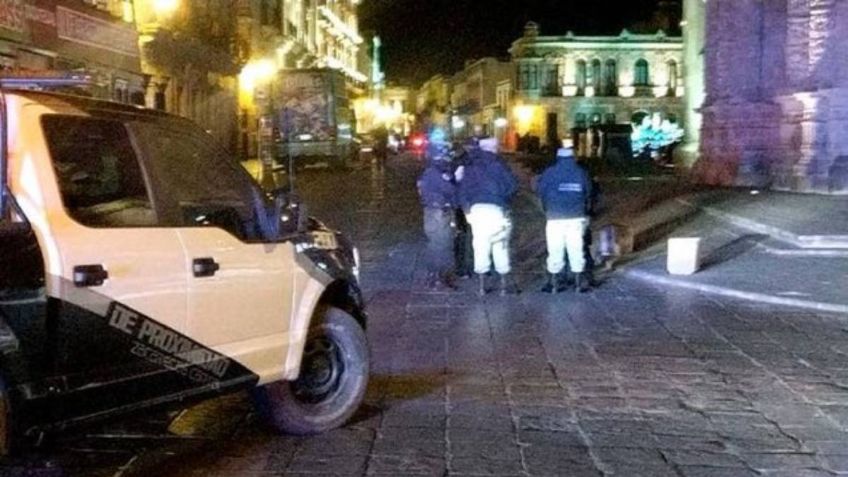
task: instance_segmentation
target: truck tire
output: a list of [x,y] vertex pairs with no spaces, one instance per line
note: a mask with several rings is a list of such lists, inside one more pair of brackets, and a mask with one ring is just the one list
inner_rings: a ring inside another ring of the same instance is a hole
[[296,435],[315,435],[341,426],[356,412],[364,397],[368,382],[370,361],[367,340],[363,329],[351,315],[338,308],[328,307],[319,310],[307,337],[304,348],[300,377],[296,380],[271,383],[258,389],[255,395],[259,411],[278,432]]

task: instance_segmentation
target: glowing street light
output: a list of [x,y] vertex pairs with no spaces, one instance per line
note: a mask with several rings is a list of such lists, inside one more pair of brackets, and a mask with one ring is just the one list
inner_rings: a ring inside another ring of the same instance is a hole
[[507,127],[509,123],[508,119],[507,119],[503,117],[500,117],[495,119],[494,123],[495,127],[499,128],[503,128]]
[[244,66],[239,76],[241,87],[244,91],[253,91],[258,84],[271,80],[276,72],[276,64],[271,60],[264,59],[250,62]]
[[154,10],[157,15],[167,15],[172,13],[177,10],[179,6],[180,0],[154,0],[153,3]]
[[453,116],[452,121],[452,125],[454,129],[460,129],[465,128],[466,124],[465,120],[458,116]]

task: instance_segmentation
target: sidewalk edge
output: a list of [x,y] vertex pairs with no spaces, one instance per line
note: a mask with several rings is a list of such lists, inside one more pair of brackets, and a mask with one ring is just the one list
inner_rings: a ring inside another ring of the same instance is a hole
[[761,233],[803,249],[848,249],[848,236],[844,235],[797,235],[780,228],[764,224],[751,219],[738,216],[712,207],[695,204],[683,199],[678,198],[677,201],[688,206],[696,208],[713,217],[754,232]]
[[775,296],[762,293],[750,292],[712,285],[684,281],[639,270],[630,269],[621,271],[625,276],[654,284],[669,286],[704,292],[710,294],[775,305],[801,308],[848,315],[848,305],[820,302]]

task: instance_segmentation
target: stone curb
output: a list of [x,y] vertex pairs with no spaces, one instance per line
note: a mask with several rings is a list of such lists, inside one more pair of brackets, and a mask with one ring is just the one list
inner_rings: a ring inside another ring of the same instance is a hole
[[698,291],[705,293],[756,302],[781,306],[793,307],[844,314],[848,315],[848,305],[820,302],[782,297],[761,293],[751,292],[713,285],[690,282],[682,279],[678,279],[634,269],[622,270],[625,276],[658,285],[662,285]]
[[671,233],[679,227],[693,218],[700,211],[696,207],[679,202],[675,196],[659,198],[642,210],[633,212],[629,215],[612,215],[603,217],[593,222],[593,229],[599,229],[607,224],[616,228],[618,252],[620,256],[630,255],[649,248]]
[[848,249],[848,235],[797,235],[780,228],[768,225],[711,207],[694,204],[684,199],[677,199],[677,201],[688,206],[698,208],[706,214],[745,229],[768,235],[774,238],[804,249]]

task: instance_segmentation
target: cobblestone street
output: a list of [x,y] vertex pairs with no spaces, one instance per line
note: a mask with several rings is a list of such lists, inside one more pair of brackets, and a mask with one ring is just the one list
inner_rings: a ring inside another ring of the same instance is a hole
[[476,296],[470,280],[456,293],[431,293],[423,287],[421,217],[414,185],[419,166],[411,157],[397,156],[383,172],[364,165],[351,171],[307,170],[298,177],[298,188],[312,214],[351,235],[363,253],[363,282],[369,302],[372,379],[365,405],[348,427],[313,438],[279,437],[260,423],[244,394],[210,402],[182,413],[121,423],[65,434],[0,469],[6,475],[185,476],[448,475],[681,477],[808,476],[848,475],[848,317],[711,297],[695,292],[657,288],[613,273],[591,294],[562,293],[553,297],[536,292],[542,283],[544,248],[539,246],[545,220],[527,191],[518,199],[515,212],[518,285],[525,291],[517,297]]

